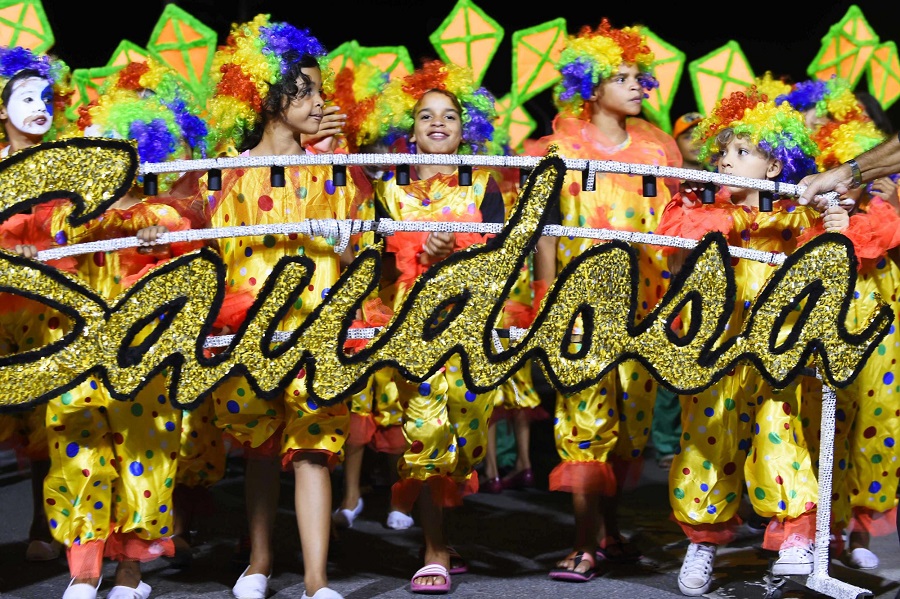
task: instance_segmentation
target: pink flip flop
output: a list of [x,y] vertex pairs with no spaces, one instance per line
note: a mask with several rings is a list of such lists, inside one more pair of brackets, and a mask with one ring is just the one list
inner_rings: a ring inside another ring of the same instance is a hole
[[[561,568],[554,568],[549,575],[551,579],[569,582],[587,582],[593,579],[596,575],[596,564],[595,557],[587,552],[577,552],[569,555],[566,559],[574,559],[573,569]],[[584,560],[590,564],[590,568],[584,572],[579,572],[575,570]]]
[[[432,563],[424,566],[415,572],[411,580],[410,586],[410,590],[415,593],[426,594],[444,594],[449,592],[451,588],[451,582],[450,575],[447,569],[440,564]],[[445,584],[433,585],[420,584],[414,581],[418,578],[425,577],[430,576],[435,577],[439,576],[444,578]]]

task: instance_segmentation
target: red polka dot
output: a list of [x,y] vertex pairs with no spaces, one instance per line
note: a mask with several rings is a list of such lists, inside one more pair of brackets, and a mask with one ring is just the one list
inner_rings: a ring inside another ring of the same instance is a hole
[[143,493],[143,494],[145,498],[149,498],[151,497],[151,493],[149,490],[145,490]]
[[815,502],[806,502],[805,505],[805,511],[809,511],[815,508],[816,506]]
[[117,432],[116,432],[113,437],[114,443],[118,445],[120,445],[124,443],[124,437],[121,433]]
[[775,480],[776,484],[781,485],[783,485],[783,478],[779,475],[778,474],[775,478]]
[[571,436],[576,437],[578,432],[577,426],[572,428]]
[[417,440],[412,443],[410,450],[413,453],[419,453],[424,449],[424,445],[421,441]]
[[572,196],[577,196],[580,192],[581,188],[579,183],[573,182],[570,185],[569,190],[569,194]]
[[786,403],[782,403],[782,408],[783,412],[787,415],[791,415],[791,408],[790,404]]
[[725,475],[732,475],[736,471],[737,467],[735,463],[733,462],[729,462],[723,467],[723,471]]
[[313,292],[315,288],[314,285],[310,284],[308,287],[308,291]]
[[304,378],[306,374],[305,369],[306,368],[301,368],[298,373],[296,378],[299,379],[300,379]]
[[787,422],[783,424],[783,428],[786,430],[789,430],[790,428],[790,423],[787,423]]
[[685,475],[689,475],[691,471],[690,470],[689,468],[685,467],[684,469],[683,467],[682,473]]
[[224,217],[224,222],[229,222],[230,218],[230,214],[226,213]]
[[47,504],[53,506],[51,505],[56,505],[56,503],[55,499],[50,498],[46,500],[46,502]]
[[708,444],[713,445],[715,445],[717,441],[716,438],[711,436],[707,440]]
[[874,437],[876,433],[876,428],[873,426],[865,429],[863,433],[864,438],[869,439]]
[[251,286],[255,286],[257,282],[256,278],[254,277],[250,277],[248,281]]
[[694,503],[698,504],[700,503],[700,499],[698,498],[694,498],[693,501]]
[[475,458],[479,457],[482,454],[483,450],[483,446],[480,446],[476,447],[472,454]]
[[101,267],[105,266],[106,260],[105,256],[105,252],[95,252],[93,255],[93,261],[96,266]]
[[271,197],[267,195],[261,195],[258,200],[258,205],[259,209],[265,212],[272,210],[274,203]]
[[89,477],[90,475],[90,470],[86,469],[84,469],[83,468],[82,473],[84,477]]
[[48,328],[52,330],[59,328],[60,323],[59,318],[54,316],[49,319],[47,323]]

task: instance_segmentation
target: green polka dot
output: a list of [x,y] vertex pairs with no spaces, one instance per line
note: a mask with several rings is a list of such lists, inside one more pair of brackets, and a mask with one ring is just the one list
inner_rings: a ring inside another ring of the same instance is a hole
[[736,405],[736,403],[733,398],[727,398],[724,403],[726,411],[731,411],[735,409]]
[[271,417],[275,417],[277,414],[275,410],[273,409],[268,409],[265,414],[266,416]]
[[640,422],[641,421],[645,418],[645,412],[643,411],[639,411],[636,415],[636,420]]
[[298,297],[296,301],[294,302],[293,307],[296,311],[302,309],[303,303],[302,297]]
[[798,495],[798,492],[795,490],[791,490],[788,494],[789,498],[792,499],[796,499]]
[[702,463],[702,467],[706,470],[711,470],[712,466],[712,464],[710,461],[706,461],[706,460]]
[[586,225],[586,217],[582,215],[579,215],[578,220],[578,226],[583,227]]
[[246,199],[244,194],[243,193],[239,193],[237,196],[237,201],[240,203],[244,203]]
[[424,422],[421,418],[417,418],[415,422],[416,429],[417,428],[422,428],[424,424]]
[[83,438],[87,438],[90,437],[90,431],[85,429],[80,432],[80,436]]
[[66,494],[68,491],[67,487],[63,486],[61,486],[57,488],[60,493]]
[[145,455],[148,460],[153,458],[154,456],[154,452],[151,450],[147,450],[145,453]]
[[630,379],[633,381],[637,381],[639,378],[639,376],[637,372],[632,372],[630,376]]
[[763,500],[767,497],[766,496],[765,490],[760,487],[757,487],[754,491],[754,496],[759,500]]
[[881,407],[877,407],[874,412],[875,417],[876,416],[880,416],[882,414],[883,410]]
[[133,523],[137,523],[141,522],[142,518],[139,512],[135,511],[133,514],[132,521]]
[[107,463],[105,456],[101,456],[100,459],[100,464],[101,466],[105,466]]
[[246,423],[246,427],[249,428],[254,428],[259,425],[259,421],[257,420],[253,420]]
[[726,502],[729,503],[733,502],[739,496],[735,493],[730,493],[726,495]]
[[469,428],[472,430],[476,430],[480,427],[480,423],[478,419],[473,419],[473,420],[469,422]]
[[308,430],[309,434],[314,435],[316,436],[321,434],[321,428],[319,424],[318,423],[314,423],[309,426],[307,430]]
[[680,488],[675,488],[673,492],[674,496],[679,500],[684,499],[685,495],[685,492]]
[[887,497],[884,495],[883,495],[878,498],[879,503],[884,503],[887,501]]
[[577,409],[579,410],[577,411],[583,411],[586,409],[587,405],[586,401],[584,400],[582,400],[578,405]]
[[768,440],[772,443],[777,445],[782,443],[781,437],[774,433],[769,433],[768,436]]
[[687,441],[691,439],[690,433],[684,433],[683,435],[683,439]]
[[140,403],[133,402],[131,406],[131,414],[136,417],[140,417],[143,413],[143,407]]
[[882,344],[878,346],[877,350],[878,354],[883,356],[884,355],[886,354],[886,347]]
[[174,483],[174,479],[170,477],[166,479],[164,485],[165,483],[166,488],[172,488]]
[[307,197],[308,193],[308,188],[304,186],[300,186],[297,190],[297,195],[300,199],[304,199]]
[[70,405],[73,401],[73,397],[71,393],[69,392],[65,392],[60,396],[60,400],[63,405]]
[[241,388],[238,388],[236,391],[236,395],[240,397],[242,397],[244,396],[246,392],[245,389]]
[[464,385],[464,381],[461,379],[457,379],[454,384],[458,387],[463,387]]
[[799,471],[800,469],[800,463],[795,461],[795,462],[792,463],[792,467],[795,471]]
[[635,213],[635,210],[631,207],[630,207],[626,209],[625,214],[626,218],[630,218],[634,217]]
[[272,248],[276,245],[276,240],[274,236],[272,235],[265,235],[263,238],[263,245],[268,248]]
[[872,456],[871,462],[874,464],[878,464],[882,462],[883,456],[880,454],[876,454]]

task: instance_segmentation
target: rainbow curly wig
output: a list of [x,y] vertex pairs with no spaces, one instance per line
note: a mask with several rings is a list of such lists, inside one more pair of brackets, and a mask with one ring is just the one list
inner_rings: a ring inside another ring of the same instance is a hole
[[580,117],[585,113],[585,105],[598,85],[618,71],[621,64],[634,64],[639,68],[641,85],[647,91],[658,87],[659,83],[651,73],[655,57],[647,44],[647,39],[639,26],[614,29],[607,19],[603,18],[597,29],[593,30],[587,26],[583,27],[576,36],[569,36],[556,66],[562,77],[554,87],[553,94],[554,103],[562,115]]
[[817,117],[827,117],[837,121],[844,121],[857,118],[863,113],[863,109],[853,93],[849,81],[835,75],[827,80],[812,79],[795,84],[789,92],[775,98],[776,104],[787,103],[800,112],[805,112],[814,108]]
[[[44,140],[53,140],[66,125],[65,110],[69,105],[74,91],[70,79],[70,69],[63,61],[45,54],[36,54],[29,49],[22,47],[15,46],[11,47],[0,47],[0,91],[5,89],[10,80],[23,71],[35,71],[39,77],[46,79],[51,83],[53,90],[53,125],[45,136]],[[6,134],[4,129],[0,126],[0,141],[6,141]]]
[[378,98],[376,109],[380,125],[378,135],[386,144],[391,145],[400,138],[407,137],[413,129],[414,123],[413,111],[416,104],[428,91],[435,89],[446,91],[455,95],[463,109],[462,120],[462,141],[458,153],[463,154],[487,153],[494,135],[497,116],[494,96],[484,87],[476,87],[471,71],[465,67],[436,60],[427,62],[419,69],[403,78],[391,80]]
[[215,148],[230,144],[239,146],[247,134],[259,123],[270,87],[280,83],[298,60],[304,55],[311,55],[317,59],[325,81],[330,72],[324,62],[326,48],[306,29],[299,29],[285,22],[270,22],[269,14],[259,14],[252,21],[233,25],[225,45],[219,47],[214,56],[210,78],[213,89],[209,102],[209,121],[213,134]]
[[887,138],[869,118],[863,117],[840,122],[832,122],[819,128],[813,137],[820,149],[820,153],[816,160],[820,170],[826,170],[837,167],[848,160],[852,159],[882,143]]
[[380,123],[375,111],[377,98],[389,81],[389,74],[367,61],[362,61],[354,67],[346,66],[337,73],[334,80],[334,101],[347,116],[344,131],[350,152],[358,152],[360,147],[378,142]]
[[[77,132],[82,135],[128,139],[135,139],[141,162],[162,162],[176,159],[208,157],[208,128],[201,116],[201,106],[180,82],[176,73],[155,61],[146,62],[132,62],[106,80],[100,88],[98,98],[88,105],[79,108],[79,118],[76,124]],[[167,190],[178,177],[177,172],[160,175],[159,186]]]
[[781,161],[783,165],[782,171],[776,180],[780,182],[795,183],[808,174],[817,172],[815,158],[819,152],[802,114],[786,103],[777,104],[759,92],[754,85],[747,92],[739,91],[719,100],[710,115],[702,120],[695,129],[693,137],[702,143],[698,158],[702,162],[706,162],[713,166],[722,149],[719,145],[719,135],[728,128],[737,136],[748,139],[765,153]]
[[759,93],[766,96],[768,100],[773,100],[792,91],[792,85],[783,80],[775,78],[771,71],[766,71],[763,76],[754,78],[752,85],[756,87]]

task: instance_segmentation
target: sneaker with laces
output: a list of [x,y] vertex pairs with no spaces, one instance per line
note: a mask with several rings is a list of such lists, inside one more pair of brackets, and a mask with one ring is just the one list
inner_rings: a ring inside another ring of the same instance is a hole
[[780,576],[791,575],[810,575],[813,571],[815,546],[813,541],[803,535],[793,533],[783,542],[779,550],[779,557],[773,565],[771,574]]
[[691,543],[688,548],[678,578],[679,589],[685,596],[701,596],[709,591],[711,584],[713,567],[717,546],[706,543]]

